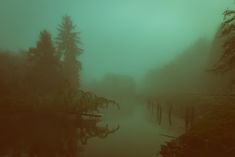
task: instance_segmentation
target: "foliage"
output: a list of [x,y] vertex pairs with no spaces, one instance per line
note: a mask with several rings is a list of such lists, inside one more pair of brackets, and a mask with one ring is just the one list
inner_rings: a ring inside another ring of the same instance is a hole
[[226,10],[224,13],[224,20],[222,25],[220,29],[221,29],[221,36],[224,40],[223,47],[223,53],[215,67],[215,70],[224,72],[231,71],[235,66],[235,43],[235,11],[233,10]]
[[51,35],[46,30],[42,32],[41,31],[40,36],[36,48],[31,48],[28,53],[27,68],[26,78],[27,82],[28,89],[32,90],[34,91],[29,91],[41,96],[42,96],[54,93],[61,85],[61,81],[62,81],[60,72],[61,70],[61,63],[60,63],[58,58],[56,55],[56,51],[51,38]]
[[177,157],[184,157],[188,156],[195,157],[201,156],[202,157],[208,157],[212,156],[214,157],[218,157],[222,156],[231,157],[235,155],[235,147],[234,149],[235,142],[234,129],[235,123],[235,108],[233,104],[225,104],[223,105],[219,105],[215,106],[196,122],[193,127],[180,137],[162,146],[161,154],[165,157],[169,157],[173,155]]
[[84,92],[79,87],[79,76],[81,68],[81,63],[77,60],[77,56],[81,54],[81,49],[77,46],[78,40],[77,33],[73,32],[74,27],[70,18],[66,16],[63,18],[63,22],[59,29],[59,33],[56,47],[49,32],[45,30],[41,32],[35,48],[31,48],[27,51],[23,53],[0,52],[0,125],[0,156],[42,156],[55,157],[59,156],[70,157],[79,156],[81,144],[86,144],[87,140],[92,137],[97,137],[104,138],[108,135],[116,131],[119,127],[110,130],[108,126],[97,126],[100,120],[99,109],[104,108],[111,104],[118,105],[113,101],[96,95],[90,92]]
[[82,50],[79,46],[80,42],[79,35],[76,31],[75,33],[75,27],[70,17],[68,16],[64,16],[62,21],[61,25],[59,25],[58,31],[57,44],[57,48],[58,54],[63,63],[63,69],[65,73],[66,79],[70,82],[72,86],[79,86],[79,79],[81,67],[81,64],[77,57],[82,54]]

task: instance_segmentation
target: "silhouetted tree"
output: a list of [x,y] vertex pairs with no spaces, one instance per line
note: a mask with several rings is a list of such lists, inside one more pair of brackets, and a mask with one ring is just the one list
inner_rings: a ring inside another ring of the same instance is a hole
[[59,86],[60,82],[59,80],[61,77],[61,73],[60,75],[61,68],[59,60],[56,54],[56,51],[52,41],[50,33],[45,30],[40,33],[40,35],[39,40],[37,44],[36,48],[32,48],[29,50],[28,57],[28,64],[27,81],[29,90],[35,94],[39,95],[40,96],[45,96],[50,97],[51,95],[50,94],[54,93],[59,89],[60,85]]
[[215,67],[216,71],[220,71],[224,72],[229,71],[235,68],[235,10],[226,10],[224,13],[224,20],[221,26],[221,36],[224,40],[223,47],[223,53]]
[[100,120],[101,115],[93,113],[99,113],[99,108],[106,108],[110,103],[119,107],[115,101],[109,100],[103,97],[99,97],[90,92],[85,92],[79,89],[79,73],[82,66],[76,57],[81,54],[81,50],[78,46],[78,37],[70,18],[66,15],[59,29],[59,33],[57,41],[58,51],[54,46],[50,33],[45,30],[40,33],[39,39],[35,48],[31,48],[24,54],[16,54],[0,53],[0,124],[0,156],[15,156],[44,157],[48,156],[53,157],[62,156],[63,157],[79,156],[80,149],[82,144],[86,144],[87,140],[93,137],[97,137],[104,138],[118,130],[119,126],[115,129],[111,129],[107,126],[96,125]]
[[59,26],[58,30],[57,45],[58,53],[60,58],[63,62],[63,67],[65,74],[67,83],[71,85],[73,87],[78,88],[79,86],[79,79],[81,67],[81,64],[77,57],[82,53],[82,49],[79,46],[80,40],[78,35],[79,33],[75,31],[75,27],[70,17],[68,16],[64,16],[62,22]]

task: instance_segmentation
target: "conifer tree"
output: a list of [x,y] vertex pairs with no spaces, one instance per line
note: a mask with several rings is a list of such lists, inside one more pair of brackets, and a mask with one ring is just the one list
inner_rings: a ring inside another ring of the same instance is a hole
[[235,10],[226,10],[224,13],[224,21],[221,26],[221,36],[223,39],[223,53],[219,61],[216,65],[216,71],[220,71],[225,72],[229,71],[235,68]]
[[79,37],[79,33],[75,31],[75,27],[70,17],[68,16],[64,16],[62,22],[59,26],[58,30],[57,45],[57,49],[59,56],[63,63],[63,71],[64,69],[66,83],[75,88],[79,88],[79,82],[80,76],[81,64],[79,60],[78,59],[79,55],[82,53],[82,49],[79,47],[80,41]]
[[31,48],[29,51],[28,56],[29,64],[28,69],[29,67],[28,74],[28,79],[30,87],[33,92],[40,92],[37,94],[43,95],[49,92],[55,91],[58,86],[58,77],[60,70],[60,64],[57,56],[56,55],[56,51],[52,41],[50,33],[45,30],[40,33],[39,42],[38,40],[37,44],[36,48]]

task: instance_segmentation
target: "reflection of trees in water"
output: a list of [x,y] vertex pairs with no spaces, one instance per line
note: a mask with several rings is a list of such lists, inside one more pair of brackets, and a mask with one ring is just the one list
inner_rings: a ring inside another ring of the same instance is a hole
[[[68,99],[70,101],[64,101],[70,104],[60,106],[54,105],[46,105],[48,106],[40,105],[36,106],[30,105],[35,101],[29,101],[28,103],[19,105],[1,105],[0,110],[0,156],[6,156],[18,157],[22,156],[35,157],[70,157],[79,156],[79,153],[83,150],[81,145],[85,145],[90,138],[95,137],[104,138],[118,130],[119,127],[111,129],[107,126],[99,126],[98,124],[101,120],[101,115],[99,115],[99,109],[107,107],[112,104],[118,106],[114,101],[101,97],[99,97],[89,92],[80,92],[71,93],[72,97],[68,96],[62,98],[61,102]],[[21,101],[13,98],[8,104],[14,104]],[[40,102],[44,104],[44,100]]]
[[151,116],[154,117],[154,118],[159,125],[161,125],[163,120],[163,113],[164,111],[167,115],[168,123],[171,127],[174,123],[174,119],[172,118],[172,114],[173,115],[183,118],[183,119],[185,123],[185,130],[188,130],[193,124],[195,116],[195,110],[194,106],[192,102],[194,102],[193,100],[191,101],[185,101],[177,106],[176,104],[175,106],[172,100],[168,102],[166,100],[164,104],[160,101],[156,99],[149,99],[147,102],[147,106],[151,113]]
[[95,116],[89,115],[82,116],[80,115],[71,115],[70,113],[54,112],[48,112],[36,110],[34,111],[15,111],[15,113],[5,111],[1,113],[0,120],[0,156],[31,156],[29,157],[39,156],[37,157],[46,156],[50,157],[57,156],[62,156],[67,157],[74,156],[78,156],[80,151],[82,151],[82,145],[86,143],[89,138],[96,137],[105,138],[110,134],[115,132],[119,128],[113,129],[109,129],[107,126],[103,127],[97,125],[100,119]]
[[[35,82],[31,83],[32,79],[25,76],[22,79],[18,74],[25,70],[17,70],[13,65],[12,69],[6,67],[10,67],[17,61],[21,61],[20,59],[12,57],[11,55],[0,53],[0,75],[1,73],[0,82],[0,156],[15,156],[44,157],[46,156],[51,157],[55,156],[70,157],[78,156],[82,146],[86,143],[89,138],[96,137],[104,138],[118,129],[111,130],[106,126],[97,126],[101,116],[97,114],[101,108],[105,108],[112,104],[118,106],[114,101],[101,97],[96,96],[90,92],[85,92],[81,90],[68,80],[62,80],[64,74],[58,75],[49,75],[52,77],[42,81],[36,77]],[[37,73],[37,76],[46,76],[50,72],[39,75],[37,70],[33,70],[26,73],[28,74]],[[59,85],[54,86],[53,83],[57,81],[59,78]],[[48,82],[45,86],[44,82]]]

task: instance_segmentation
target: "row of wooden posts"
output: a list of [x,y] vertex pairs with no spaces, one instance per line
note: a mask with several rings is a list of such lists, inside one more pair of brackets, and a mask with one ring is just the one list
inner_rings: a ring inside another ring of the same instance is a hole
[[[177,106],[172,104],[173,103],[166,104],[162,105],[164,104],[158,102],[155,100],[149,100],[147,103],[149,110],[150,108],[151,114],[152,116],[156,117],[157,122],[160,126],[162,124],[162,120],[163,116],[163,107],[167,109],[165,110],[164,111],[165,113],[166,111],[168,118],[168,123],[171,127],[173,124],[173,116],[174,114],[178,114],[173,110],[177,108]],[[185,105],[183,108],[183,112],[182,110],[183,115],[181,115],[183,118],[185,125],[185,130],[187,130],[191,128],[194,122],[195,116],[195,108],[193,106],[189,106]],[[178,115],[174,115],[176,116]]]

